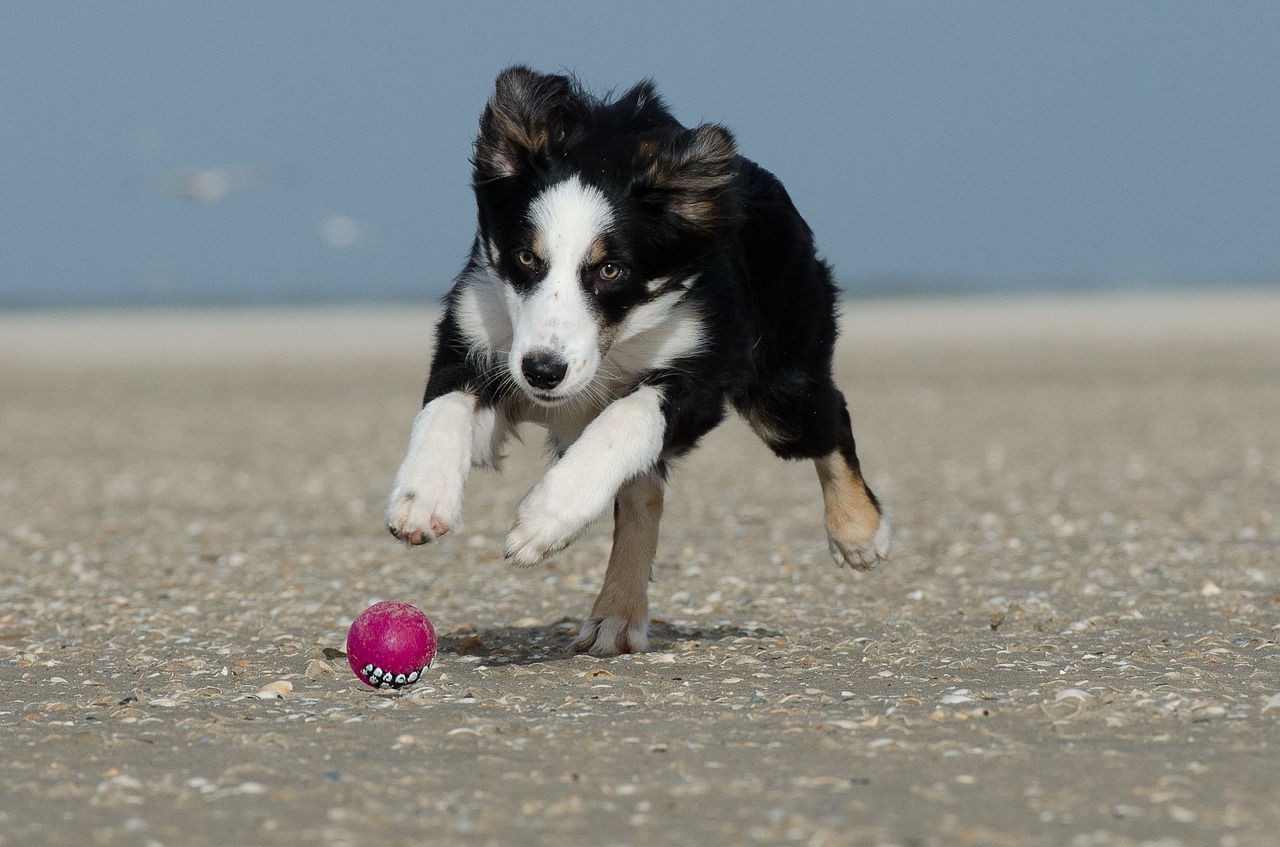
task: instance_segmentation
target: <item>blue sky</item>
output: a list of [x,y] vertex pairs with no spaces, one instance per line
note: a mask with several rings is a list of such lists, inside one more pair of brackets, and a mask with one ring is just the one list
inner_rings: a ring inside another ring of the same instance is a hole
[[464,259],[474,227],[467,160],[478,117],[498,70],[512,62],[576,74],[600,92],[652,77],[683,122],[723,121],[736,132],[742,151],[782,177],[850,294],[895,285],[953,288],[1277,281],[1280,273],[1280,8],[1275,2],[1161,3],[565,3],[387,4],[259,2],[101,4],[28,2],[5,5],[0,46],[0,306],[396,299],[427,300],[440,295]]

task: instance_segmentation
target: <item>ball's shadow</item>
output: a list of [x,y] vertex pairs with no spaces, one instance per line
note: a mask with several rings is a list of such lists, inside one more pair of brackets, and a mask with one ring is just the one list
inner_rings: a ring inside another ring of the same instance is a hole
[[[571,652],[570,645],[579,632],[579,621],[566,618],[552,624],[518,627],[479,628],[473,631],[438,636],[438,653],[480,657],[490,664],[511,664],[520,665],[569,660],[582,655]],[[699,644],[735,638],[778,638],[781,632],[761,627],[749,628],[731,625],[723,625],[708,627],[680,625],[656,620],[650,627],[650,652],[679,652],[697,649]]]

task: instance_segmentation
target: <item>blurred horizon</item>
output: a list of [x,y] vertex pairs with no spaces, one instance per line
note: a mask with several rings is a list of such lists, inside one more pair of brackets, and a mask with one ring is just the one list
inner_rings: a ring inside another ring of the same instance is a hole
[[624,6],[495,3],[463,8],[235,0],[210,6],[147,2],[111,7],[85,2],[12,5],[0,36],[0,109],[0,309],[84,307],[435,302],[465,261],[474,229],[469,160],[476,123],[499,70],[512,63],[576,75],[594,92],[618,91],[651,77],[682,122],[716,121],[733,129],[742,153],[782,177],[849,297],[1280,285],[1280,96],[1280,5],[1268,2],[1033,5],[1012,2],[820,3],[785,9],[764,3]]

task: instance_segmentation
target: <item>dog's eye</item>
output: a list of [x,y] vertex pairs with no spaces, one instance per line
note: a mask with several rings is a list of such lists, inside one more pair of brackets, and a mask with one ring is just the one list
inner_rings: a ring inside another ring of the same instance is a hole
[[612,262],[605,262],[598,267],[597,274],[600,280],[607,282],[617,281],[625,275],[625,269],[622,265]]
[[519,264],[526,268],[533,268],[537,263],[537,257],[532,251],[526,248],[518,251],[516,257]]

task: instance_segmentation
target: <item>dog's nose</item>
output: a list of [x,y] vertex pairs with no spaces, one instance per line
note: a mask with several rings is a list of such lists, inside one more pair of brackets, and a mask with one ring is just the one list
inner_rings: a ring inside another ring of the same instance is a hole
[[532,387],[543,390],[551,390],[562,382],[567,372],[567,363],[548,350],[535,350],[521,357],[521,369],[525,378]]

